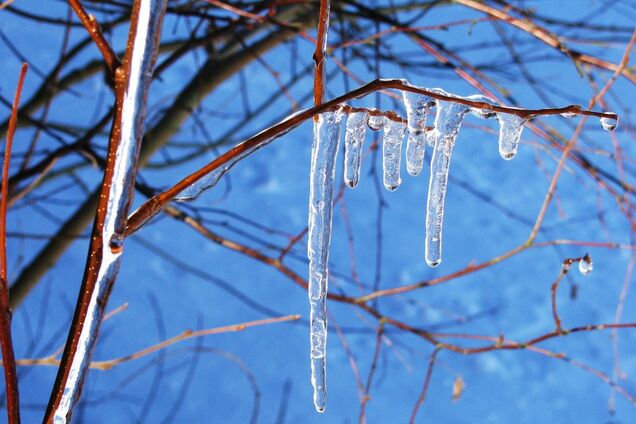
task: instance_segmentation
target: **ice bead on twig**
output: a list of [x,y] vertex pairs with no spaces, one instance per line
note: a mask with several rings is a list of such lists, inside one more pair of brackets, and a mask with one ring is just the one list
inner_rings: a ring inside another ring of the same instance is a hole
[[606,131],[610,132],[615,130],[617,126],[618,120],[618,116],[614,117],[601,117],[600,120],[601,127]]
[[382,129],[384,125],[384,116],[380,115],[370,115],[368,121],[368,127],[374,131],[378,131]]
[[311,155],[310,188],[308,228],[308,246],[309,272],[308,295],[310,303],[310,338],[311,380],[314,391],[314,403],[317,410],[322,413],[326,406],[327,389],[326,384],[326,354],[327,332],[326,298],[328,289],[328,262],[332,223],[335,168],[340,139],[340,128],[341,114],[337,112],[327,112],[320,115],[314,125],[314,136]]
[[506,160],[510,160],[516,155],[522,132],[527,119],[514,114],[504,113],[497,113],[497,117],[499,121],[499,151],[502,158]]
[[400,170],[401,162],[401,150],[402,142],[407,127],[404,123],[385,118],[383,136],[383,175],[384,185],[387,190],[393,191],[397,189],[401,182]]
[[352,188],[356,187],[359,181],[360,172],[361,168],[362,150],[366,133],[368,114],[365,110],[358,112],[351,112],[347,117],[344,152],[345,156],[344,167],[344,180],[347,185]]
[[[489,119],[494,118],[497,114],[496,112],[485,108],[471,107],[470,110],[471,114],[477,117],[484,119]],[[498,104],[492,99],[486,96],[479,94],[466,97],[466,99],[473,101],[485,103],[490,105],[497,106]]]
[[406,153],[406,168],[408,173],[413,176],[419,175],[423,167],[425,152],[425,148],[427,143],[426,130],[426,120],[429,107],[434,104],[433,100],[429,97],[423,94],[406,91],[402,91],[403,99],[407,114],[407,119],[409,135],[407,142]]
[[463,119],[469,108],[465,105],[444,101],[439,101],[434,126],[433,135],[436,139],[431,162],[429,188],[427,202],[425,251],[425,258],[428,265],[434,267],[441,263],[442,239],[442,233],[445,199],[451,155]]

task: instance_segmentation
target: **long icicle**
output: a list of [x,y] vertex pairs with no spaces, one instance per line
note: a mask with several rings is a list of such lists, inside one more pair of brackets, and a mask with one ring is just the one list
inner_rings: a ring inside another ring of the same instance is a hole
[[451,155],[464,115],[469,110],[467,106],[450,102],[439,101],[433,132],[435,143],[430,168],[430,176],[427,203],[425,250],[425,258],[428,265],[434,267],[440,265],[442,258],[442,230],[444,214],[444,207]]
[[[333,183],[335,171],[335,160],[338,152],[341,113],[328,112],[314,117],[314,134],[311,157],[308,242],[309,271],[308,294],[310,305],[310,359],[314,406],[319,413],[324,412],[327,400],[326,367],[327,319],[326,312],[326,295],[328,288],[328,259],[331,231],[333,199]],[[314,106],[323,104],[325,88],[325,58],[328,40],[330,13],[330,0],[320,0],[316,45],[313,57],[314,63]]]
[[314,129],[314,137],[312,146],[311,161],[308,236],[309,282],[308,294],[310,303],[310,316],[311,380],[314,391],[314,404],[317,412],[324,412],[327,398],[326,375],[326,354],[327,332],[326,298],[328,287],[328,262],[333,210],[333,199],[336,159],[339,147],[341,114],[337,112],[328,112],[320,115]]

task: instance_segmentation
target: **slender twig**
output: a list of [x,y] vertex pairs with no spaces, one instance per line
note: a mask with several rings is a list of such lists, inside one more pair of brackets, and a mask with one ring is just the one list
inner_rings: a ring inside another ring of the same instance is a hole
[[522,30],[535,37],[550,46],[562,52],[574,61],[613,71],[618,75],[622,75],[632,82],[636,82],[636,75],[632,72],[627,71],[624,66],[619,65],[568,49],[560,40],[558,36],[528,20],[515,18],[504,11],[490,6],[482,2],[475,0],[456,0],[456,2],[463,5],[490,15]]
[[324,99],[324,92],[325,86],[324,75],[325,55],[327,46],[330,10],[330,0],[320,0],[320,11],[318,19],[317,38],[315,50],[313,55],[313,59],[315,64],[314,69],[314,105],[317,106],[323,103]]
[[93,15],[87,13],[80,0],[68,0],[69,4],[76,14],[101,53],[111,76],[114,78],[116,69],[121,65],[121,63],[113,49],[103,35],[99,24]]
[[565,276],[570,270],[572,264],[577,263],[583,261],[588,262],[592,261],[587,253],[585,256],[577,258],[569,258],[564,260],[562,264],[560,273],[556,280],[552,283],[551,288],[551,303],[553,319],[555,324],[555,331],[560,334],[564,334],[565,333],[561,325],[562,321],[558,313],[557,306],[557,302],[556,298],[558,287],[560,283]]
[[359,418],[359,424],[366,424],[366,408],[367,404],[371,398],[370,393],[374,375],[378,365],[379,355],[381,350],[385,321],[381,319],[376,333],[375,348],[373,354],[371,363],[362,397]]
[[[170,346],[186,340],[212,335],[231,332],[238,332],[243,331],[248,328],[270,324],[287,322],[299,320],[301,316],[297,314],[279,317],[263,319],[225,326],[193,331],[194,330],[187,330],[175,336],[161,342],[125,356],[108,360],[91,362],[90,369],[109,370],[123,363],[136,360],[161,350],[165,349]],[[16,361],[17,365],[22,366],[56,366],[60,364],[60,360],[56,358],[57,352],[47,357],[32,359],[20,359]]]
[[12,107],[6,141],[2,171],[2,182],[0,204],[0,341],[2,353],[6,391],[8,422],[12,424],[20,423],[19,398],[19,392],[11,330],[11,321],[12,315],[9,303],[9,293],[6,240],[6,229],[9,173],[11,150],[17,122],[20,98],[25,77],[29,66],[25,62],[21,67],[17,86]]
[[433,371],[437,356],[440,350],[439,348],[435,348],[430,356],[422,390],[416,402],[412,412],[409,420],[409,424],[414,424],[418,412],[422,405],[424,404],[429,385],[431,380]]
[[[534,242],[555,192],[559,180],[567,158],[574,147],[583,128],[586,119],[584,116],[577,126],[572,136],[564,148],[556,169],[554,173],[540,211],[538,215],[534,226],[530,234],[526,243],[531,244]],[[590,101],[588,105],[588,109],[592,108],[607,92],[629,63],[630,55],[636,41],[636,30],[625,50],[624,54],[620,63],[611,77],[600,92],[595,95]]]

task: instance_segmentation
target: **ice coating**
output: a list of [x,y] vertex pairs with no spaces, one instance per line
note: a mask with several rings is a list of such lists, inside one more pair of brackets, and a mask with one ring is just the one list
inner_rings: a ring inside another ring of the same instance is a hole
[[107,166],[112,167],[112,175],[100,199],[100,208],[104,201],[103,223],[99,223],[99,214],[95,222],[100,234],[91,240],[91,255],[88,262],[92,268],[88,268],[81,288],[89,294],[88,306],[82,314],[83,324],[74,344],[72,329],[67,342],[66,354],[70,355],[69,367],[58,369],[61,384],[60,391],[61,395],[57,398],[58,391],[54,389],[44,421],[62,424],[70,422],[75,404],[79,399],[84,381],[90,366],[93,352],[109,295],[119,270],[123,248],[123,231],[133,192],[138,155],[143,133],[148,93],[160,40],[159,35],[168,0],[140,0],[138,4],[138,15],[133,39],[129,40],[128,55],[130,63],[122,100],[119,137],[110,142]]
[[368,115],[366,111],[360,112],[351,112],[348,116],[346,126],[344,152],[345,156],[344,167],[344,179],[346,184],[352,188],[356,187],[359,181],[361,165],[363,143],[365,139]]
[[440,264],[441,260],[442,238],[442,233],[445,199],[451,155],[463,119],[469,108],[463,105],[445,101],[439,101],[432,135],[436,138],[431,161],[429,186],[427,202],[425,252],[425,258],[428,265],[434,267]]
[[314,391],[314,404],[318,412],[324,412],[326,405],[327,394],[326,381],[326,353],[327,331],[326,298],[328,287],[328,262],[332,223],[335,168],[340,139],[340,128],[341,114],[337,112],[328,112],[320,115],[314,123],[314,136],[311,155],[308,237],[309,276],[308,293],[310,304],[310,336],[311,380]]
[[426,128],[426,120],[429,107],[434,104],[434,100],[428,96],[417,93],[406,91],[402,91],[403,99],[407,114],[407,118],[409,135],[407,142],[406,153],[406,168],[408,173],[413,176],[419,175],[423,167],[425,152],[425,148],[427,143]]
[[228,161],[220,167],[213,170],[183,190],[174,197],[173,200],[183,202],[193,200],[206,190],[215,186],[226,173],[237,163],[257,148],[253,148],[245,151],[245,152]]
[[[473,115],[483,119],[490,119],[496,117],[496,112],[489,109],[483,109],[474,107],[470,107],[470,111]],[[480,102],[492,105],[498,105],[494,100],[484,95],[477,94],[466,97],[468,100]]]
[[401,160],[401,151],[402,141],[407,127],[404,123],[385,118],[383,136],[383,173],[384,185],[387,190],[393,191],[397,189],[401,182],[400,172]]
[[503,113],[499,112],[497,115],[500,127],[499,132],[499,151],[502,158],[506,160],[510,160],[516,155],[522,132],[527,119],[513,114]]

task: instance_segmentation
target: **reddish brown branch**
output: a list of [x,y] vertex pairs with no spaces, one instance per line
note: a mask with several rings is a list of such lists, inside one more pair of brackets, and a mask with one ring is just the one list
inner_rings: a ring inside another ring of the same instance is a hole
[[437,355],[441,349],[435,348],[432,353],[430,357],[426,373],[422,390],[420,395],[417,400],[412,412],[409,420],[409,424],[414,424],[418,412],[421,407],[425,401],[427,392],[429,387],[432,376],[433,370],[436,360]]
[[323,103],[324,99],[324,70],[325,56],[327,45],[329,24],[330,6],[330,0],[320,0],[320,10],[318,22],[316,48],[313,57],[315,63],[314,72],[314,105],[317,106]]
[[111,76],[114,78],[116,69],[121,66],[121,62],[108,42],[104,37],[99,24],[93,15],[88,14],[84,8],[80,0],[68,0],[71,7],[75,12],[83,25],[101,53]]
[[6,240],[6,227],[8,196],[9,168],[12,144],[17,122],[20,98],[24,81],[28,67],[27,63],[23,63],[21,68],[12,108],[7,135],[2,172],[2,183],[0,203],[0,343],[2,352],[6,391],[8,422],[12,424],[20,423],[19,398],[19,393],[14,352],[11,333],[11,321],[12,315],[9,304],[9,293]]

